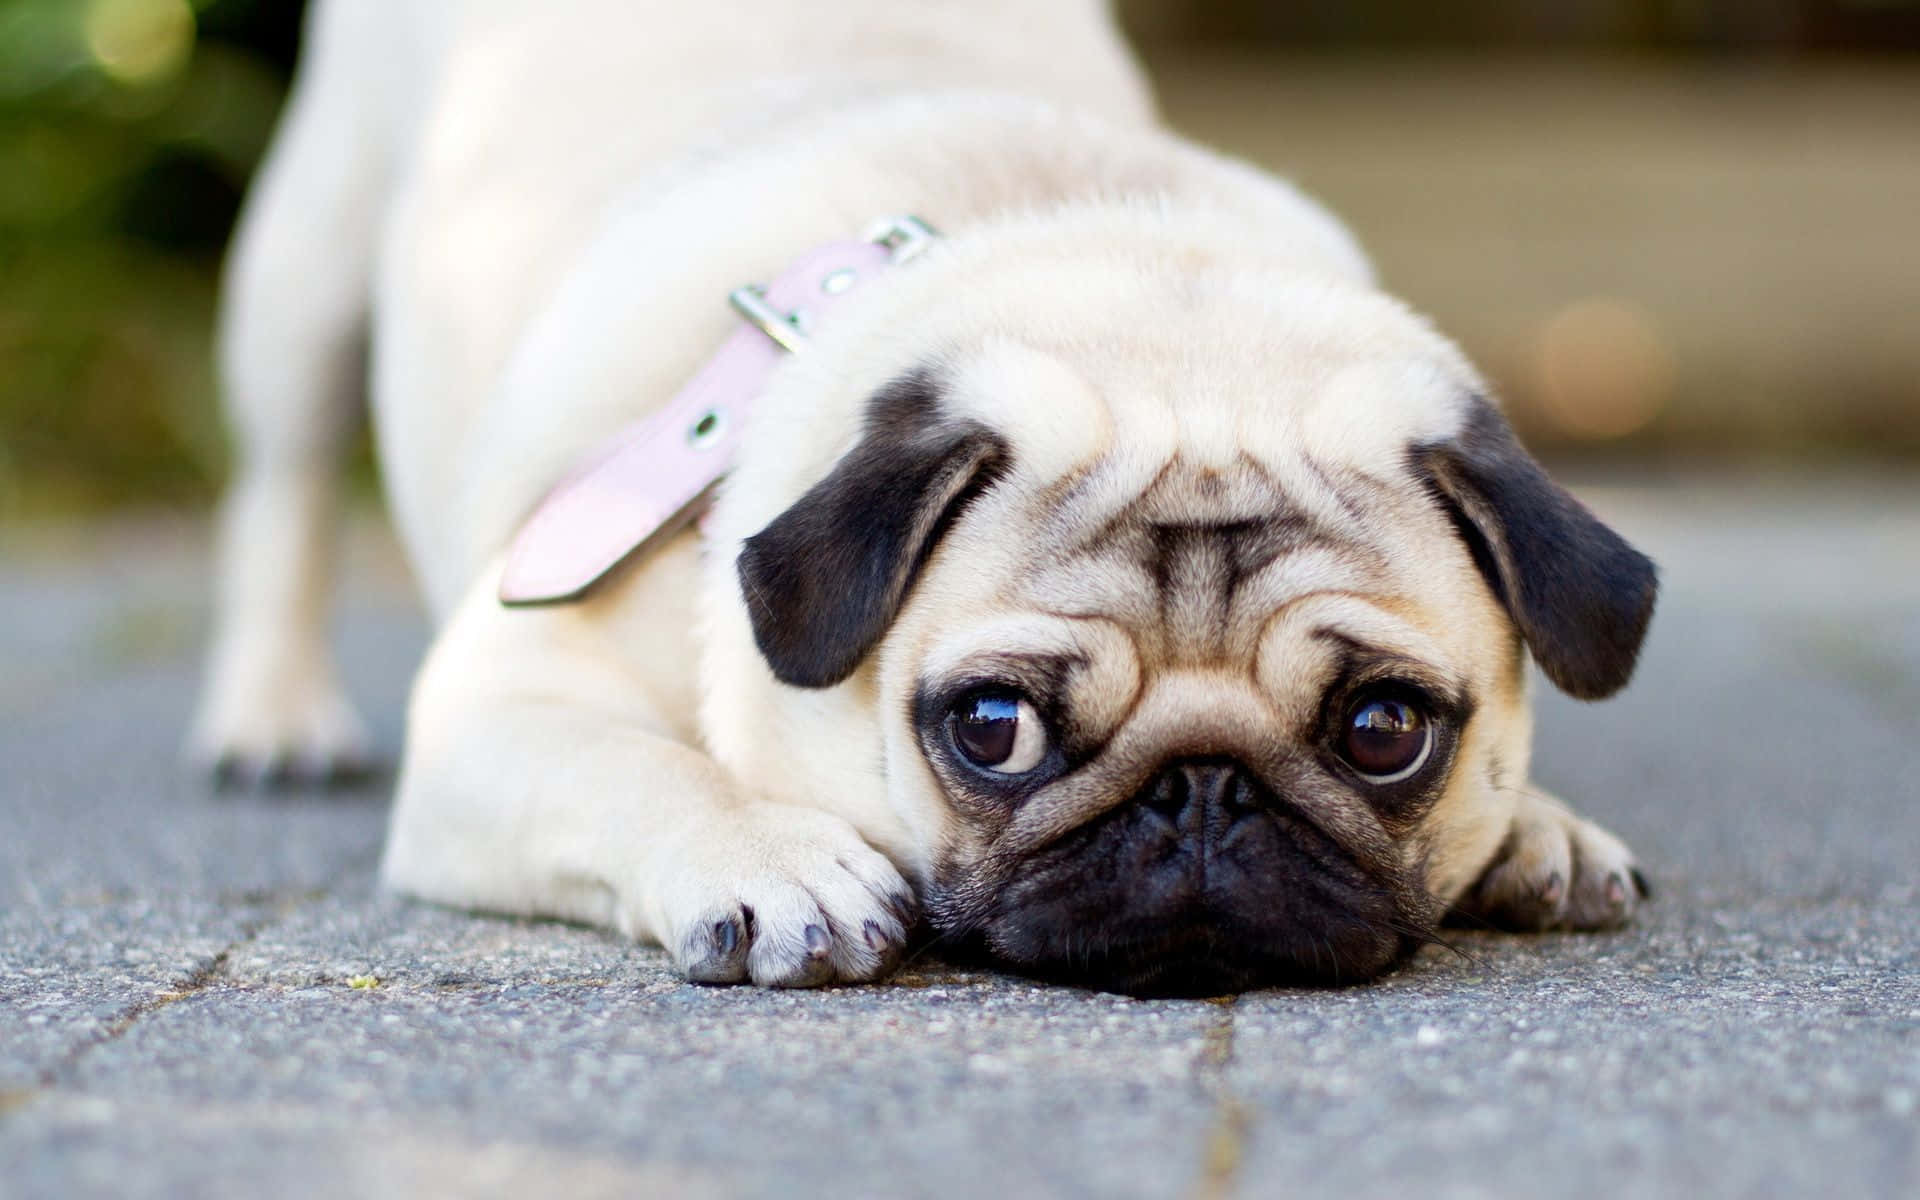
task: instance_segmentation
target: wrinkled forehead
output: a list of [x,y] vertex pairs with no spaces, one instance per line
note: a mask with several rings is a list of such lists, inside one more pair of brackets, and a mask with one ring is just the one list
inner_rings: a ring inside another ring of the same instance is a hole
[[995,593],[991,607],[1043,614],[1069,622],[1097,621],[1118,627],[1148,666],[1249,663],[1270,636],[1342,635],[1408,657],[1448,658],[1445,633],[1429,633],[1430,613],[1449,610],[1451,596],[1475,588],[1468,556],[1450,543],[1424,544],[1447,535],[1443,517],[1425,508],[1416,494],[1358,477],[1323,483],[1308,503],[1251,459],[1219,473],[1174,460],[1131,502],[1103,520],[1087,520],[1086,513],[1105,509],[1106,499],[1085,497],[1103,485],[1100,465],[1047,497],[1029,498],[1031,526],[1012,546],[1005,574],[996,582],[980,577]]
[[[1417,360],[1374,360],[1342,353],[1293,369],[1223,378],[1217,369],[1101,363],[1005,338],[949,366],[947,410],[1005,433],[1014,448],[1008,477],[972,509],[957,531],[966,575],[935,586],[977,594],[959,611],[1020,611],[1068,622],[1098,622],[1121,634],[1145,674],[1209,664],[1247,667],[1272,658],[1276,642],[1313,643],[1331,657],[1339,639],[1441,667],[1470,657],[1471,630],[1438,628],[1432,615],[1477,607],[1477,576],[1445,519],[1406,468],[1408,447],[1444,434],[1458,385],[1443,368]],[[1077,638],[1028,624],[1031,639],[1007,630],[954,635],[936,658],[952,659],[1032,641],[1036,650]]]
[[[1010,598],[1019,605],[1071,618],[1100,618],[1120,624],[1148,658],[1158,662],[1205,662],[1248,658],[1273,614],[1302,597],[1331,593],[1378,595],[1395,590],[1388,566],[1345,517],[1330,521],[1296,498],[1256,460],[1245,458],[1223,470],[1171,461],[1135,500],[1106,515],[1106,498],[1086,495],[1102,488],[1100,465],[1065,490],[1061,500],[1040,518],[1049,552],[1020,577]],[[1087,520],[1091,508],[1101,519]]]

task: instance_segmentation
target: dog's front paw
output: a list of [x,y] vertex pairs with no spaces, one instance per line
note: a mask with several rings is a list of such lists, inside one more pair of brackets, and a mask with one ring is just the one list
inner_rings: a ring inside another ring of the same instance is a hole
[[889,861],[873,849],[844,820],[821,811],[762,804],[718,815],[673,843],[641,913],[632,914],[657,937],[690,980],[705,983],[750,983],[781,988],[877,980],[896,967],[913,923],[916,904],[912,890]]
[[1528,931],[1554,929],[1594,930],[1623,926],[1650,892],[1630,849],[1618,838],[1543,795],[1528,792],[1517,809],[1510,832],[1481,878],[1455,903],[1454,913],[1470,922],[1483,922],[1504,929]]
[[214,668],[186,744],[188,763],[224,782],[249,787],[286,782],[307,783],[348,779],[364,774],[373,764],[370,740],[364,724],[325,666],[301,665],[277,668],[265,661],[235,664],[231,658]]

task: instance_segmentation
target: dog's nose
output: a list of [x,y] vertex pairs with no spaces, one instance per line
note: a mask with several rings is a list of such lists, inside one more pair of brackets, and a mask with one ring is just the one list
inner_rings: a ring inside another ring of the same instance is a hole
[[1230,758],[1179,759],[1165,764],[1140,795],[1140,803],[1182,833],[1197,832],[1212,813],[1230,820],[1262,808],[1266,790],[1242,764]]

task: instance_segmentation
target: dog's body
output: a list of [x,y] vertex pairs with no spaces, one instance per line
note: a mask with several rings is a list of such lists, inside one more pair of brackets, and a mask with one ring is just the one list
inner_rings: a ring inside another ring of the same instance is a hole
[[[362,753],[361,735],[328,670],[319,609],[333,462],[353,399],[354,331],[373,313],[373,415],[392,509],[440,631],[415,692],[385,875],[399,889],[451,903],[588,920],[660,941],[695,978],[789,984],[875,977],[896,959],[918,888],[943,934],[979,933],[1004,958],[1121,987],[1233,986],[1277,977],[1366,977],[1399,958],[1449,904],[1519,924],[1607,925],[1632,910],[1631,857],[1617,841],[1528,788],[1523,639],[1559,684],[1595,696],[1623,684],[1652,603],[1651,569],[1531,468],[1451,347],[1373,289],[1365,261],[1339,225],[1287,186],[1167,136],[1100,3],[708,4],[321,1],[282,138],[246,219],[230,278],[224,362],[243,460],[228,512],[223,622],[196,747],[220,762],[330,766]],[[922,214],[951,236],[857,297],[772,379],[710,520],[648,551],[580,603],[528,611],[498,605],[501,550],[542,495],[583,455],[672,396],[735,325],[723,297],[806,250],[901,210]],[[1414,784],[1305,777],[1321,709],[1343,688],[1335,722],[1382,721],[1362,751],[1424,737]],[[1174,890],[1142,883],[1137,807],[1208,847]],[[1018,777],[953,755],[1004,734],[1048,762]],[[1092,908],[1062,901],[1093,877],[1106,889]]]

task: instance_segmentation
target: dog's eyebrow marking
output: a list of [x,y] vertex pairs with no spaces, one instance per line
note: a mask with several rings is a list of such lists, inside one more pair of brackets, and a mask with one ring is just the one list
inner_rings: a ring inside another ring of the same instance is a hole
[[1331,626],[1319,626],[1310,631],[1309,636],[1336,645],[1342,652],[1355,658],[1371,660],[1384,664],[1407,664],[1424,675],[1434,675],[1433,668],[1399,648],[1369,641],[1346,630]]
[[1341,672],[1349,674],[1364,671],[1371,675],[1401,679],[1420,686],[1450,709],[1450,717],[1462,723],[1477,709],[1477,701],[1467,681],[1455,677],[1437,665],[1409,654],[1405,650],[1373,643],[1331,626],[1322,626],[1311,630],[1308,636],[1337,645],[1344,661]]
[[971,685],[1000,682],[1018,685],[1035,697],[1051,701],[1064,693],[1067,680],[1075,670],[1084,668],[1088,660],[1086,654],[1076,651],[993,650],[966,656],[962,666],[947,668],[940,676],[923,680],[920,687],[931,692],[949,693],[956,679]]
[[1275,610],[1300,593],[1363,586],[1384,566],[1376,552],[1349,537],[1349,509],[1327,498],[1315,509],[1303,507],[1263,463],[1246,455],[1234,466],[1214,468],[1174,460],[1158,468],[1151,483],[1114,514],[1103,507],[1114,499],[1089,487],[1085,503],[1100,506],[1095,529],[1075,529],[1071,505],[1053,496],[1049,543],[1058,549],[1034,555],[1024,579],[1025,602],[1065,617],[1102,617],[1116,624],[1132,642],[1142,664],[1250,662]]

